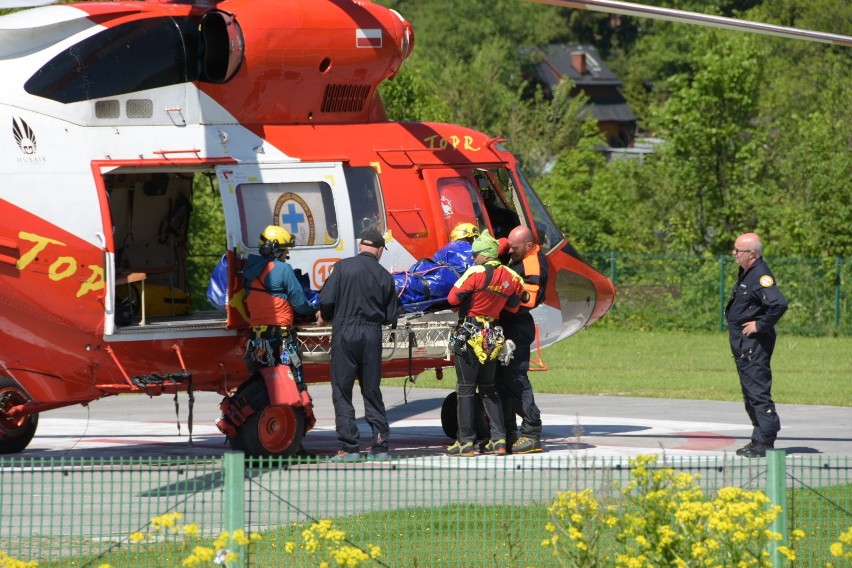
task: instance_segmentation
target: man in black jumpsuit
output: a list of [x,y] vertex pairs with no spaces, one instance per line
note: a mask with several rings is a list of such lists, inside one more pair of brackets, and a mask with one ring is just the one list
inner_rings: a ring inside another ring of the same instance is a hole
[[359,255],[336,262],[319,295],[322,320],[331,321],[333,326],[331,349],[331,385],[336,418],[336,430],[341,449],[332,461],[354,461],[360,459],[359,436],[352,399],[355,377],[359,378],[365,409],[365,419],[372,429],[371,452],[367,459],[388,459],[389,427],[380,387],[382,344],[382,324],[395,323],[400,311],[394,279],[389,271],[378,263],[386,244],[382,236],[376,229],[371,228],[360,234]]
[[737,450],[737,454],[746,457],[764,457],[767,449],[772,449],[781,425],[771,394],[772,377],[770,363],[776,340],[775,326],[787,309],[787,302],[776,284],[774,276],[762,258],[762,244],[758,234],[746,233],[737,238],[732,252],[739,267],[739,273],[725,311],[731,348],[737,367],[747,413],[753,425],[753,432],[749,444]]

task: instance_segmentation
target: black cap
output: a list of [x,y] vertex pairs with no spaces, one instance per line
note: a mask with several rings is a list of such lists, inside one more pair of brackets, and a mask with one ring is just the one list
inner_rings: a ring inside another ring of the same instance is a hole
[[363,231],[359,236],[361,244],[377,248],[381,248],[386,246],[385,241],[381,233],[375,228],[371,227]]

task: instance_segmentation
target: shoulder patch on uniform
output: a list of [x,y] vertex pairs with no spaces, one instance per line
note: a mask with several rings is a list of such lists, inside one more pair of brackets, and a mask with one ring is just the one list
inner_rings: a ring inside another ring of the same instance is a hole
[[759,283],[764,287],[770,287],[774,285],[774,280],[772,276],[768,275],[764,275],[760,278]]

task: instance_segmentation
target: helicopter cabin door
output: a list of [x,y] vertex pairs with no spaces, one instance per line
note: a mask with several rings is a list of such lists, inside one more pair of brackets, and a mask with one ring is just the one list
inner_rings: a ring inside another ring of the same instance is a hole
[[241,272],[248,255],[258,253],[260,233],[269,225],[278,225],[293,235],[295,244],[288,257],[310,300],[326,280],[333,263],[355,253],[354,239],[349,237],[354,231],[346,176],[340,163],[294,163],[289,164],[241,164],[216,167],[225,216],[229,265],[227,319],[228,328],[246,327],[248,323],[243,301],[244,289]]

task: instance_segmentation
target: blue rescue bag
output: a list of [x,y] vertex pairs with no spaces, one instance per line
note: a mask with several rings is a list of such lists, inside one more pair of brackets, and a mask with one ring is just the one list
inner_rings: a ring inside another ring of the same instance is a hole
[[458,279],[473,263],[473,255],[471,244],[464,240],[458,240],[449,243],[437,251],[431,259],[423,259],[417,262],[406,271],[393,272],[393,275],[400,303],[406,312],[414,312],[446,308],[449,291]]
[[216,308],[225,311],[228,301],[228,297],[227,293],[228,285],[228,265],[227,256],[225,253],[216,266],[211,275],[207,291],[207,298],[209,303]]

